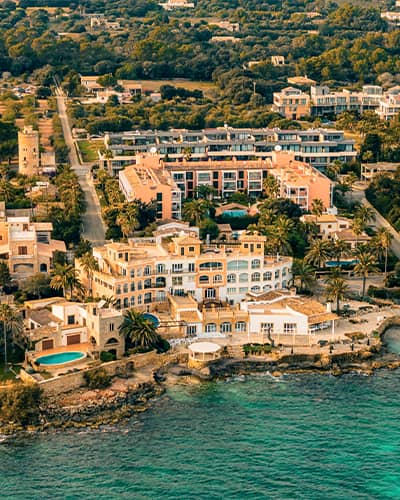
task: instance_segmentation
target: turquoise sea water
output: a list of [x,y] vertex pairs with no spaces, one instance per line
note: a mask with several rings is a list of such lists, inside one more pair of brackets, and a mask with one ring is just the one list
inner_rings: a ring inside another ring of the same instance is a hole
[[350,375],[337,378],[316,375],[286,376],[276,380],[267,375],[188,387],[176,387],[155,403],[154,408],[125,424],[102,431],[66,432],[29,438],[0,445],[0,497],[8,499],[306,499],[400,499],[400,370],[392,372],[382,370],[373,376]]

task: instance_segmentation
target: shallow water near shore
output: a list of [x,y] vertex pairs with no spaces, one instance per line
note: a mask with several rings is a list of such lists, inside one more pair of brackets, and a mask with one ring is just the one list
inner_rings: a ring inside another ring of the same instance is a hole
[[392,372],[382,370],[373,376],[347,375],[337,378],[315,374],[284,376],[277,380],[269,376],[238,378],[223,382],[171,388],[151,409],[126,423],[98,431],[68,431],[16,440],[0,445],[0,485],[2,498],[13,499],[124,499],[244,499],[287,499],[400,498],[400,392],[400,370]]

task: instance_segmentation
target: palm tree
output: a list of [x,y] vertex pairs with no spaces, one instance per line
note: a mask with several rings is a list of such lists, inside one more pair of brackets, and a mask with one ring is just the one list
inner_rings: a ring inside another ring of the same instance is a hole
[[82,290],[82,286],[77,276],[77,272],[73,265],[69,264],[56,264],[54,268],[51,273],[50,287],[56,290],[63,290],[63,296],[66,297],[68,289],[70,298],[72,297],[73,292],[74,288]]
[[91,297],[92,293],[93,272],[99,270],[98,262],[92,253],[85,253],[80,259],[80,261],[82,268],[87,275],[88,277],[88,282],[89,294]]
[[305,257],[306,262],[321,268],[321,264],[327,261],[331,255],[331,243],[325,240],[316,239],[311,242],[308,252]]
[[332,276],[326,280],[327,285],[326,290],[326,296],[328,300],[332,302],[336,301],[336,312],[339,313],[340,309],[340,301],[344,299],[345,295],[348,291],[348,286],[345,281],[342,277]]
[[358,246],[358,238],[363,232],[365,228],[365,226],[362,220],[357,218],[354,218],[351,225],[351,228],[356,237],[356,249]]
[[0,304],[0,320],[3,324],[3,331],[4,353],[4,371],[7,371],[8,360],[7,359],[7,346],[9,335],[7,334],[11,333],[12,340],[13,339],[21,334],[23,330],[23,323],[21,315],[17,312],[12,309],[9,305],[5,304]]
[[216,193],[216,189],[211,186],[207,185],[199,185],[196,189],[196,193],[197,197],[206,200],[212,201]]
[[280,192],[280,187],[278,181],[271,175],[267,175],[263,183],[263,187],[266,198],[275,199],[279,196]]
[[366,296],[365,295],[366,282],[367,278],[370,273],[378,271],[376,264],[376,256],[371,253],[370,249],[363,246],[359,246],[356,251],[356,255],[358,262],[354,267],[354,271],[357,275],[362,276],[363,280],[362,293],[362,297]]
[[184,220],[194,224],[199,227],[201,221],[207,215],[208,211],[208,206],[205,200],[201,199],[194,199],[196,200],[191,200],[184,203],[182,211],[182,216]]
[[393,241],[393,236],[391,232],[387,228],[381,227],[376,233],[373,239],[373,245],[378,253],[379,254],[383,253],[384,257],[384,274],[386,279],[387,275],[387,271],[388,251],[391,245],[392,239]]
[[5,201],[7,203],[15,199],[15,190],[11,183],[4,177],[0,177],[0,199],[1,201]]
[[375,212],[373,208],[363,205],[361,205],[356,211],[354,215],[354,219],[359,220],[363,226],[364,227],[363,231],[367,227],[369,223],[375,220]]
[[334,256],[337,263],[337,267],[339,267],[340,268],[342,256],[346,256],[350,254],[350,246],[347,242],[343,240],[338,239],[336,240],[335,240],[332,246],[332,255]]
[[160,335],[157,334],[155,325],[152,321],[148,319],[140,312],[130,309],[124,313],[122,322],[119,328],[119,333],[125,338],[128,343],[135,347],[148,348],[157,347],[160,341]]
[[311,213],[314,215],[319,216],[323,213],[325,208],[322,200],[320,199],[315,199],[312,201],[311,208]]
[[299,259],[294,259],[292,268],[293,280],[293,284],[299,289],[300,293],[304,291],[310,291],[315,286],[316,282],[315,270],[313,266],[310,265],[303,260]]
[[289,240],[290,233],[294,226],[294,222],[290,219],[284,215],[280,215],[276,220],[273,226],[269,226],[269,234],[271,242],[273,248],[276,253],[285,254],[290,254],[292,250]]

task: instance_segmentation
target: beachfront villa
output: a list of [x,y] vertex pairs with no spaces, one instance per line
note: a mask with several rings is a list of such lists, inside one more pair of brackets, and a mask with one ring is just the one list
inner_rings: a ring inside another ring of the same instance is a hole
[[24,336],[32,355],[40,354],[44,351],[55,353],[74,351],[88,353],[94,359],[98,359],[102,351],[108,352],[119,358],[123,355],[125,347],[124,339],[119,335],[118,329],[122,319],[122,312],[106,306],[105,300],[96,303],[84,304],[77,302],[71,302],[59,297],[50,299],[29,301],[25,303],[25,322]]
[[200,304],[233,305],[245,298],[248,292],[259,293],[288,287],[291,279],[292,257],[264,254],[266,238],[255,232],[243,232],[237,240],[223,241],[213,244],[203,244],[194,229],[177,222],[169,225],[169,229],[162,226],[149,238],[130,238],[128,242],[111,243],[93,249],[93,254],[97,261],[99,270],[94,270],[90,276],[83,269],[78,258],[75,263],[81,282],[92,289],[94,297],[114,297],[117,310],[133,307],[146,311],[151,305],[167,302],[167,294],[174,296],[190,295]]

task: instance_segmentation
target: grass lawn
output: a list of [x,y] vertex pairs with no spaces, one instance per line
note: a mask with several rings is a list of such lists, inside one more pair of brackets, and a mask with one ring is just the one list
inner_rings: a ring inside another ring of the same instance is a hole
[[76,141],[82,157],[83,162],[92,162],[97,160],[98,156],[97,152],[100,147],[104,144],[102,140],[95,141],[95,140],[91,141],[85,140]]

